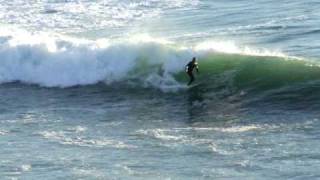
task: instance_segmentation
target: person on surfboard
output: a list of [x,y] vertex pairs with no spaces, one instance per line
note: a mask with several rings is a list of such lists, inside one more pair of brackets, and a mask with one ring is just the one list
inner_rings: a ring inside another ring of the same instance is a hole
[[192,61],[191,61],[186,65],[186,69],[185,70],[188,75],[189,75],[190,79],[189,83],[188,84],[188,85],[192,85],[191,84],[195,79],[193,73],[193,69],[196,68],[197,73],[199,73],[198,66],[198,64],[195,57],[193,57]]

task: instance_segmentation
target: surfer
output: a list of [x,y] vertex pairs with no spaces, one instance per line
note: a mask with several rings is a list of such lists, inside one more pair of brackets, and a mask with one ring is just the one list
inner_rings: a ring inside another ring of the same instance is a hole
[[192,61],[191,61],[186,65],[186,69],[185,70],[188,75],[189,75],[190,79],[189,83],[187,84],[189,85],[193,82],[195,78],[194,79],[193,70],[195,67],[197,71],[197,73],[199,73],[198,66],[198,64],[195,57],[193,57]]

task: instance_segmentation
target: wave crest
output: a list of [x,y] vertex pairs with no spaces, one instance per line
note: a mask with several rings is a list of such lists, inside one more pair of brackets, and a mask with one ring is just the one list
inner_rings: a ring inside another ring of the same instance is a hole
[[125,41],[112,41],[107,39],[91,40],[72,38],[59,35],[31,34],[22,31],[14,33],[2,30],[0,34],[0,83],[12,82],[16,81],[48,87],[66,87],[95,84],[101,82],[108,84],[117,82],[136,83],[143,86],[159,88],[163,90],[174,90],[186,88],[187,77],[183,72],[185,64],[194,56],[198,56],[201,74],[197,77],[198,83],[205,85],[206,91],[216,90],[223,86],[229,85],[231,89],[254,89],[258,88],[263,89],[278,87],[288,84],[313,80],[318,80],[320,76],[320,71],[317,65],[301,59],[286,56],[282,53],[262,50],[253,50],[247,47],[241,48],[230,42],[220,42],[210,41],[198,44],[194,46],[186,47],[161,39],[152,38],[146,35],[139,35]]

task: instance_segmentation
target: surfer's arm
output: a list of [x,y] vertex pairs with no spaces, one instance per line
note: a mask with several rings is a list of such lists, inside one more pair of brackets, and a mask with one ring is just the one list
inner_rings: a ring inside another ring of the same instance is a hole
[[196,63],[195,66],[197,73],[199,73],[198,63]]

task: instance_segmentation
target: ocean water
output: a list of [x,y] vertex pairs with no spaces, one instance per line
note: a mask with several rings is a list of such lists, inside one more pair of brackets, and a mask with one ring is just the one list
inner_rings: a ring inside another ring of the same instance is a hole
[[[320,117],[320,39],[320,2],[315,0],[300,1],[294,0],[227,1],[217,0],[52,0],[33,1],[15,0],[8,1],[0,0],[0,179],[184,179],[320,179],[320,145],[319,141]],[[200,72],[193,86],[187,87],[188,78],[183,68],[193,56],[198,58]]]

